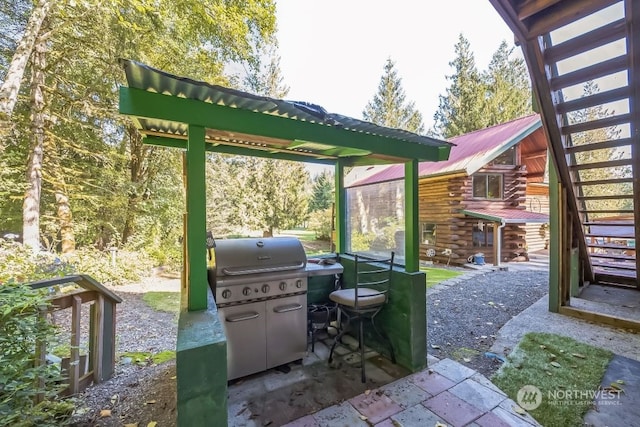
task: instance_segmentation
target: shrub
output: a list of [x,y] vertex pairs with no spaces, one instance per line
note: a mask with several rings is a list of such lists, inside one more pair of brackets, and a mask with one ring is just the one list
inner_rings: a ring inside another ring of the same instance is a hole
[[96,249],[86,247],[77,249],[73,254],[65,256],[65,260],[72,265],[76,273],[89,275],[98,281],[104,284],[115,285],[121,285],[132,282],[135,282],[148,275],[153,265],[151,258],[142,251],[134,252],[122,249],[117,252],[115,263],[112,263],[110,252],[100,251]]
[[[47,307],[47,290],[33,290],[28,285],[18,283],[11,278],[0,286],[0,425],[27,426],[55,426],[66,424],[73,410],[73,403],[57,399],[57,395],[65,386],[58,366],[44,364],[39,366],[35,366],[36,348],[38,344],[45,346],[56,335],[56,328],[39,313]],[[36,395],[40,397],[40,403],[35,403]]]
[[374,233],[366,233],[353,232],[351,236],[350,245],[350,250],[354,252],[367,251],[371,249],[371,245],[375,237]]
[[332,226],[332,208],[327,208],[329,209],[315,211],[311,213],[309,217],[308,228],[313,231],[314,231],[318,240],[329,240],[331,236]]

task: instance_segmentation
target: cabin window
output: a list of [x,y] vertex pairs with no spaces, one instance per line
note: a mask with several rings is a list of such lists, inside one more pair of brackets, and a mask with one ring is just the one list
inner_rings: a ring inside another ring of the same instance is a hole
[[473,176],[473,197],[477,198],[492,199],[503,199],[502,188],[503,188],[502,181],[502,174],[478,174]]
[[491,165],[512,166],[516,164],[516,147],[512,147],[500,155],[491,162]]
[[472,234],[473,236],[473,247],[493,247],[494,243],[493,241],[494,231],[494,226],[492,225],[486,224],[482,226],[474,225]]
[[436,224],[430,223],[421,223],[421,240],[422,244],[429,245],[435,245],[436,241]]

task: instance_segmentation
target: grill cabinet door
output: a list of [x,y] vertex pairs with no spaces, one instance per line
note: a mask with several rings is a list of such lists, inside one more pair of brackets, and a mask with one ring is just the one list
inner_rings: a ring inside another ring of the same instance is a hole
[[281,365],[304,357],[307,349],[307,319],[306,294],[274,299],[266,301],[267,313],[267,369]]
[[264,301],[222,308],[219,311],[219,317],[224,329],[227,339],[227,352],[228,380],[233,379],[266,370],[266,356],[265,352],[266,344],[265,306]]

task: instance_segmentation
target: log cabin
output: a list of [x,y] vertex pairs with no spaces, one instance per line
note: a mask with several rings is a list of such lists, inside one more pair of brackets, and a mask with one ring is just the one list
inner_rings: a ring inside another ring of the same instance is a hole
[[[447,161],[437,162],[421,162],[419,166],[419,212],[420,260],[449,264],[463,264],[476,261],[497,264],[501,262],[528,259],[528,252],[548,248],[549,190],[545,179],[547,168],[547,144],[540,118],[537,113],[502,124],[455,137],[449,140],[454,146]],[[381,232],[376,226],[376,218],[396,217],[396,206],[402,206],[404,165],[392,165],[354,168],[346,179],[348,209],[352,218],[350,234],[353,240],[361,233]],[[398,249],[402,248],[402,242],[395,242]],[[400,239],[401,232],[396,232],[396,238]]]

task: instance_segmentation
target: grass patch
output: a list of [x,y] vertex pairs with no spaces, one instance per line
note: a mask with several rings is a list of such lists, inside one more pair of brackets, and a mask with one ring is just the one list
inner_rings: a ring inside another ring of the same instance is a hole
[[131,358],[132,363],[140,365],[157,364],[161,364],[176,358],[176,351],[166,350],[156,354],[149,352],[127,352],[120,355],[121,358]]
[[181,297],[179,292],[148,292],[143,295],[143,299],[153,310],[178,314],[180,307],[180,301]]
[[442,281],[456,277],[463,273],[458,271],[447,269],[438,268],[432,267],[421,267],[420,270],[426,273],[426,287],[429,288]]
[[582,426],[584,415],[591,405],[590,399],[579,396],[571,396],[566,392],[577,391],[587,393],[598,390],[606,368],[613,354],[606,350],[580,343],[570,338],[546,333],[528,333],[523,338],[505,364],[492,378],[492,382],[505,392],[512,400],[517,401],[518,390],[526,385],[533,385],[542,392],[542,401],[539,407],[528,412],[542,425],[555,426]]

